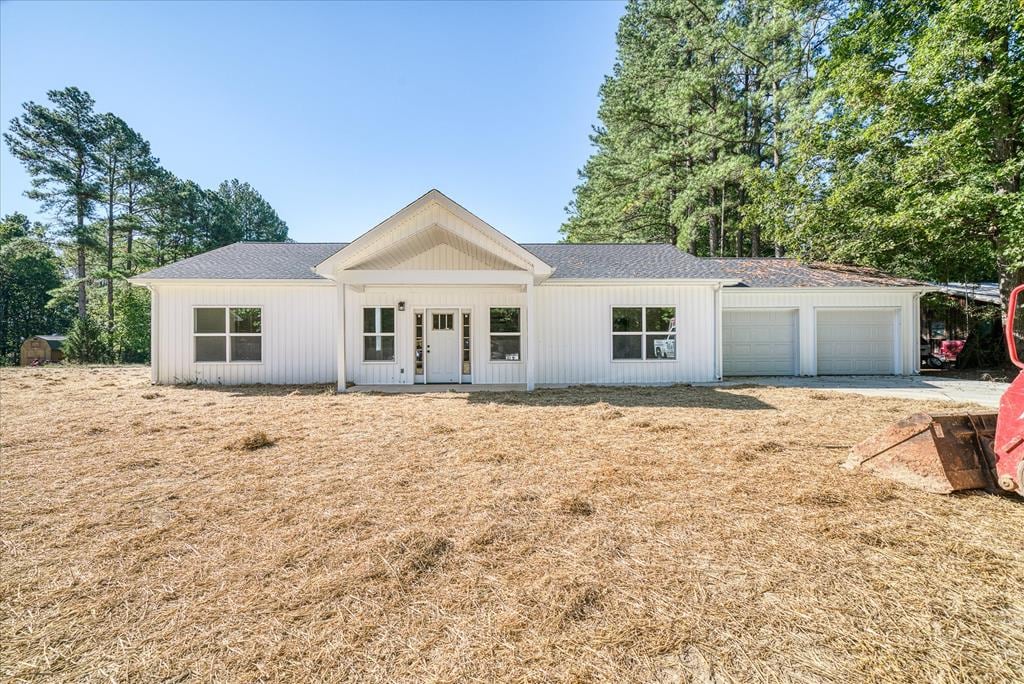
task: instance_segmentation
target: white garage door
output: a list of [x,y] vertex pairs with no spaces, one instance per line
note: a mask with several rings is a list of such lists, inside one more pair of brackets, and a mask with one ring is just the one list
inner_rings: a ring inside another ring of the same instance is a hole
[[871,374],[892,374],[896,373],[895,354],[895,311],[873,309],[818,311],[817,316],[817,371],[818,375]]
[[736,311],[724,310],[723,315],[723,369],[725,375],[795,375],[797,371],[797,311],[777,309],[773,310],[750,310]]

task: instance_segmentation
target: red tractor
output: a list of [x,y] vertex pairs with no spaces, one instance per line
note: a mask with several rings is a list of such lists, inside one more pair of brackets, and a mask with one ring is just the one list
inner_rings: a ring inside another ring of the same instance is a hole
[[[852,448],[846,467],[865,470],[930,492],[943,493],[978,488],[1009,492],[1024,496],[1024,372],[1020,372],[1001,398],[999,413],[933,415],[921,413],[908,417]],[[1006,340],[1011,360],[1018,368],[1024,369],[1021,350],[1024,345],[1024,320],[1024,284],[1011,292],[1006,330]]]

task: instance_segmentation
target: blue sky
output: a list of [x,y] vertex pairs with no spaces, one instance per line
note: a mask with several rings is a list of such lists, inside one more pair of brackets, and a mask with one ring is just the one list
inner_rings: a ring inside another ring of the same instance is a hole
[[[518,241],[556,241],[577,172],[590,152],[588,136],[596,120],[597,90],[614,62],[614,37],[622,2],[284,3],[104,3],[8,2],[0,5],[0,114],[5,129],[26,100],[44,101],[46,90],[75,85],[93,94],[99,111],[112,111],[146,137],[166,168],[207,188],[233,176],[252,183],[289,224],[291,238],[301,241],[350,240],[434,186]],[[35,203],[23,196],[29,178],[4,145],[0,162],[0,213],[19,211],[43,220]]]

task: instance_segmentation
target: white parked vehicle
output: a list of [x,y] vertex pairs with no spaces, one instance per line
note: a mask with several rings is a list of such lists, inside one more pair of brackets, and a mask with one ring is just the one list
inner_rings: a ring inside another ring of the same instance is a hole
[[676,328],[673,324],[669,330],[664,339],[657,339],[653,341],[655,359],[676,359],[676,342],[675,338]]

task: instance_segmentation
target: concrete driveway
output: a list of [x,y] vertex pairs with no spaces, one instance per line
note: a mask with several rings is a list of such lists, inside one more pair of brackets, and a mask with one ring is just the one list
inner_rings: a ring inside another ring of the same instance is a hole
[[943,400],[974,403],[997,409],[1000,398],[1010,384],[999,382],[925,376],[821,376],[816,377],[778,377],[726,378],[725,384],[755,384],[786,387],[796,387],[820,390],[854,393],[869,396],[879,396],[926,400]]

